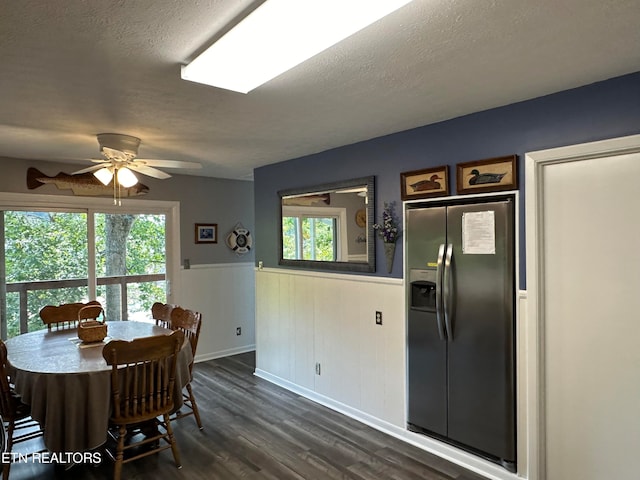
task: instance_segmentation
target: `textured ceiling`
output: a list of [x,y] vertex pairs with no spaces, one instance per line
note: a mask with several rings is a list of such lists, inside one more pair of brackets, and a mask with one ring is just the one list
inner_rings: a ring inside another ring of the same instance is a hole
[[140,157],[200,161],[204,170],[182,173],[231,178],[252,178],[252,168],[511,103],[640,70],[640,0],[416,0],[379,22],[245,95],[180,80],[180,68],[260,2],[245,0],[22,0],[2,2],[0,23],[0,156],[76,163],[99,154],[95,134],[109,131],[141,137]]

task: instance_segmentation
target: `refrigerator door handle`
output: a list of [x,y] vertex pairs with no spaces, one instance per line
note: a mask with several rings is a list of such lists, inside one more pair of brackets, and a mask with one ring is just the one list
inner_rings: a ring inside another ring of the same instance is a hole
[[453,341],[452,320],[452,304],[453,300],[452,281],[452,268],[453,248],[453,244],[448,244],[446,250],[444,262],[443,285],[444,322],[445,331],[448,341]]
[[445,244],[441,244],[438,252],[436,276],[436,319],[440,340],[446,341],[446,336],[443,319],[443,298],[442,294],[443,280],[443,266],[445,250]]

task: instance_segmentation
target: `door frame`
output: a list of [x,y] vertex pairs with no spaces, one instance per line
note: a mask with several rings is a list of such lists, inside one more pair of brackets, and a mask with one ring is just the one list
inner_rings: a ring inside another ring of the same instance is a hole
[[545,360],[544,356],[545,348],[544,316],[545,306],[544,289],[545,277],[544,266],[545,254],[544,250],[545,194],[545,169],[557,164],[640,152],[640,135],[622,137],[525,153],[525,218],[527,309],[525,334],[527,393],[526,399],[527,457],[527,472],[519,472],[531,480],[546,480],[546,453]]

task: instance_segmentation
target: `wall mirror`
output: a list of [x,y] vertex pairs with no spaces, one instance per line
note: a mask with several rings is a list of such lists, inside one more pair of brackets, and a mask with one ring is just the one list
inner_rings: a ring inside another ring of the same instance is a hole
[[365,177],[304,188],[279,191],[281,211],[280,259],[279,264],[289,266],[340,271],[375,272],[374,207],[375,203],[374,176]]

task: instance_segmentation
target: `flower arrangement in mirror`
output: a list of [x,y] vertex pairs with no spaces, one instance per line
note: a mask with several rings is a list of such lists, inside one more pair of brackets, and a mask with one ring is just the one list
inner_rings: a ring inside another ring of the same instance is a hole
[[393,267],[393,259],[395,252],[395,245],[401,233],[398,224],[398,220],[395,214],[395,202],[384,202],[384,207],[382,217],[382,223],[377,223],[372,226],[376,230],[383,241],[387,266],[387,272],[391,274]]

